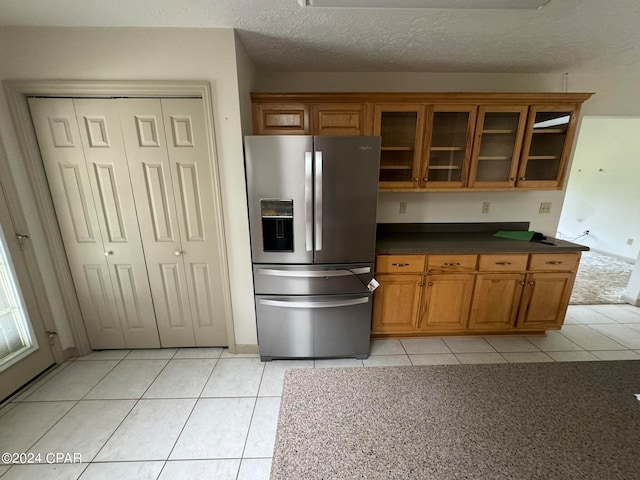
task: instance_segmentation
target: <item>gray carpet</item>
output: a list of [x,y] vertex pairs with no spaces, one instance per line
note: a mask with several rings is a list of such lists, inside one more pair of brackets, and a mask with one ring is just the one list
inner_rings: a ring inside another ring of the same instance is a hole
[[634,265],[618,258],[591,251],[583,252],[570,301],[570,304],[590,305],[597,304],[614,304],[625,303],[620,298],[628,284]]
[[490,480],[571,479],[640,479],[640,403],[633,394],[640,393],[640,361],[535,364],[467,365],[363,368],[295,369],[286,372],[271,475],[271,480],[428,479],[439,480],[462,479]]

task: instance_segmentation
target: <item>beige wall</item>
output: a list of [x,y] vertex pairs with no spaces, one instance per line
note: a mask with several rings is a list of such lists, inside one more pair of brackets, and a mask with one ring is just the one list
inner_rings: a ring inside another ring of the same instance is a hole
[[[640,240],[640,189],[638,183],[640,173],[640,117],[599,117],[591,116],[583,118],[577,144],[564,206],[558,229],[564,237],[575,238],[588,229],[591,233],[579,241],[596,250],[613,254],[635,261],[639,252]],[[632,239],[632,245],[627,245],[628,239]]]
[[[236,339],[237,344],[255,344],[256,340],[245,194],[240,109],[234,32],[230,29],[129,28],[40,28],[4,27],[0,30],[0,79],[135,80],[207,80],[212,86],[217,153],[221,178],[226,241],[229,252],[229,268]],[[45,273],[51,299],[54,305],[57,325],[64,349],[72,345],[64,314],[53,289],[51,266],[45,254],[46,250],[26,177],[4,94],[0,96],[0,131],[17,184],[21,187],[21,195],[30,224],[29,229],[36,248],[42,254],[38,259]]]

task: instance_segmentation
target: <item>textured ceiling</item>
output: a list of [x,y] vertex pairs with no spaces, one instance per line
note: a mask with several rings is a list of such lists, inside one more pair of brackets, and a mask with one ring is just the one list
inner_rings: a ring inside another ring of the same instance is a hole
[[234,27],[258,69],[266,71],[403,71],[428,72],[599,73],[613,71],[640,72],[640,0],[553,0],[541,10],[364,9],[303,8],[294,0],[0,0],[0,25],[227,27]]

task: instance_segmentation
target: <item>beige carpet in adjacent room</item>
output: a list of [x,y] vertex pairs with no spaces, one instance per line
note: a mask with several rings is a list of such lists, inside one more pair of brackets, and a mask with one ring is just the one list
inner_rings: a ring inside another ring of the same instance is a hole
[[592,251],[582,252],[580,264],[576,278],[570,304],[580,305],[613,304],[625,303],[620,298],[628,284],[634,265],[616,257],[611,256]]

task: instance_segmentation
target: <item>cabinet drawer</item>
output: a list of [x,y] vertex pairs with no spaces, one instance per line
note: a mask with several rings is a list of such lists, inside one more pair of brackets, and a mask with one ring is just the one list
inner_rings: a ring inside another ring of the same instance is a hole
[[479,271],[495,272],[499,272],[503,271],[507,272],[522,271],[526,270],[528,257],[528,254],[484,254],[479,256]]
[[377,255],[376,272],[381,273],[421,273],[424,271],[425,261],[425,255]]
[[429,255],[427,259],[427,272],[470,272],[475,271],[477,256],[475,255]]
[[531,254],[529,262],[529,270],[534,271],[576,271],[580,257],[580,253],[568,253],[566,254]]

